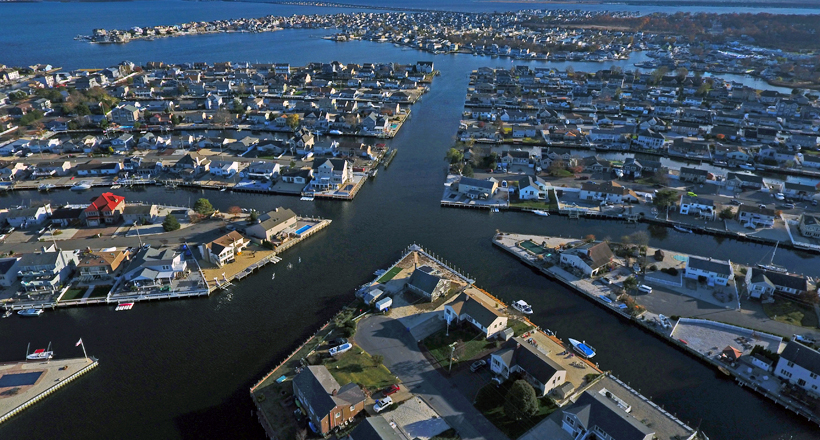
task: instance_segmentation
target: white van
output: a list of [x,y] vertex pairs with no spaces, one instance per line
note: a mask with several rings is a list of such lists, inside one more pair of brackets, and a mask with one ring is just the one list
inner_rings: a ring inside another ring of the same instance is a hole
[[639,291],[647,294],[651,294],[652,292],[652,288],[646,285],[638,285],[640,286],[636,289]]

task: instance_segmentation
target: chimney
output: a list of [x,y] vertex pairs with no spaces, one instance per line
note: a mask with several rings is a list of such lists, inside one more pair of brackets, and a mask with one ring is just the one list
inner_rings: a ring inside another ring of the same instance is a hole
[[331,391],[331,395],[334,396],[338,395],[337,394],[337,390],[335,389],[334,389]]

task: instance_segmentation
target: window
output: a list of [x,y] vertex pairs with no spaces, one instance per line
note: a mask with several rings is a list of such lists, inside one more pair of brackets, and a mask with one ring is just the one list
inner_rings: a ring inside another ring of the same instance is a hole
[[799,379],[798,381],[798,385],[800,386],[804,386],[806,385],[806,381],[803,379]]
[[569,416],[567,416],[565,420],[569,424],[567,425],[574,426],[574,422],[572,418]]
[[791,368],[792,367],[794,367],[794,363],[792,362],[787,362],[787,366]]
[[793,374],[784,369],[781,369],[781,375],[783,375],[784,377],[791,378]]
[[349,409],[352,412],[356,411],[355,410],[355,405],[351,405]]
[[336,418],[340,418],[341,416],[341,412],[337,412],[335,415]]
[[810,373],[810,378],[815,379],[818,377],[817,374],[813,373]]

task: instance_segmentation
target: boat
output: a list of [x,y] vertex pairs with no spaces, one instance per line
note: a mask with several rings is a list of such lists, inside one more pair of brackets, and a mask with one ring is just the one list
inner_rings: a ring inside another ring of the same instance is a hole
[[574,339],[570,338],[569,341],[575,351],[579,353],[583,357],[589,359],[595,356],[596,352],[593,347],[590,346],[583,341],[578,341]]
[[49,191],[54,188],[56,187],[56,185],[50,184],[40,184],[38,188],[39,191]]
[[92,185],[91,185],[90,181],[83,181],[76,184],[70,188],[70,190],[75,191],[85,191],[91,189]]
[[352,344],[348,342],[348,343],[343,344],[336,347],[331,348],[328,353],[332,356],[335,356],[343,353],[348,351],[352,348]]
[[757,266],[758,268],[773,272],[783,273],[787,273],[789,271],[785,267],[773,264],[773,260],[775,255],[779,244],[779,240],[776,244],[769,262],[768,264],[764,264],[758,263]]
[[135,304],[130,302],[128,303],[120,303],[116,306],[115,311],[124,311],[132,309],[134,305]]
[[490,211],[492,213],[496,213],[500,212],[499,209],[500,208],[491,208]]
[[529,304],[522,300],[519,300],[512,303],[512,307],[516,310],[524,314],[531,314],[534,312]]
[[664,315],[659,313],[658,318],[662,327],[666,328],[670,328],[671,327],[671,323],[668,318]]
[[549,213],[545,211],[541,210],[534,210],[532,211],[535,215],[542,216],[549,216]]
[[18,311],[18,315],[25,317],[35,317],[40,315],[44,312],[43,311],[42,309],[37,309],[33,308],[31,309],[27,309]]
[[12,315],[12,310],[8,309],[3,313],[2,318],[6,318]]
[[684,233],[692,233],[694,232],[690,229],[688,229],[678,225],[674,225],[673,228],[678,231]]
[[51,349],[51,344],[50,342],[47,349],[37,349],[33,352],[29,354],[28,351],[28,346],[27,351],[26,360],[49,360],[53,358],[53,352]]
[[374,275],[379,277],[383,275],[384,275],[387,271],[383,269],[379,269],[374,272]]

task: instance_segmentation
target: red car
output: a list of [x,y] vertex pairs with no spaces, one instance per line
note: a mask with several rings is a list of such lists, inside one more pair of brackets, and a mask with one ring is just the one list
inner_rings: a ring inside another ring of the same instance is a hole
[[384,396],[389,396],[399,391],[400,389],[399,385],[395,384],[394,384],[386,388],[383,392]]

